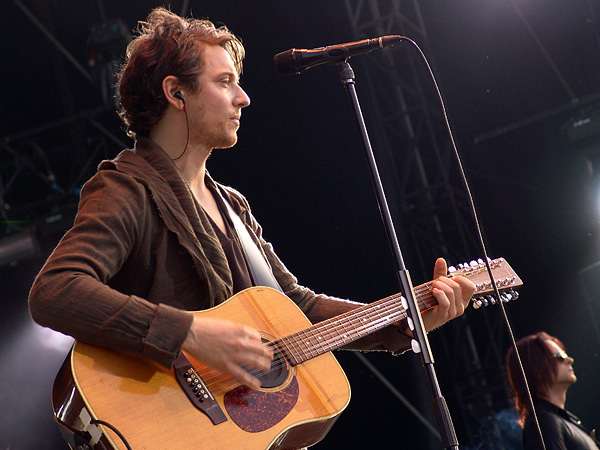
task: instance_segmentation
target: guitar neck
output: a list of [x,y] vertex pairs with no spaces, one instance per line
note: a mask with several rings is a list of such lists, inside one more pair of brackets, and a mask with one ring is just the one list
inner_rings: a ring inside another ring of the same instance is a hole
[[[290,364],[296,365],[327,352],[334,350],[364,337],[403,319],[407,318],[407,306],[406,301],[400,293],[363,306],[317,324],[296,333],[283,337],[276,342],[278,346],[288,358]],[[420,312],[437,306],[437,302],[430,289],[433,282],[429,282],[415,287],[415,295]]]
[[[368,304],[312,326],[299,332],[283,337],[276,342],[278,349],[285,354],[290,364],[296,365],[327,352],[334,350],[368,335],[407,317],[407,303],[400,293],[372,303]],[[519,298],[515,289],[523,285],[522,281],[502,257],[485,263],[481,260],[461,264],[458,270],[450,267],[448,277],[461,276],[469,279],[475,284],[474,307],[478,308],[482,305],[493,304],[497,301],[507,301]],[[432,281],[414,288],[416,302],[421,313],[439,304],[431,292]],[[499,299],[489,296],[497,291],[501,294]],[[493,272],[494,283],[492,283],[488,268]]]

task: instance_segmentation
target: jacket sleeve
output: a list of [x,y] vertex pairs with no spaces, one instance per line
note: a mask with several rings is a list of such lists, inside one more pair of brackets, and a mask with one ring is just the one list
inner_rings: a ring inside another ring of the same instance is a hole
[[154,304],[136,295],[122,293],[110,287],[109,282],[137,248],[138,243],[149,236],[143,236],[148,231],[145,227],[152,213],[145,188],[127,175],[111,170],[99,171],[82,189],[79,208],[74,225],[64,236],[48,259],[33,283],[29,297],[29,305],[32,318],[39,324],[69,335],[80,341],[140,354],[167,366],[172,365],[192,321],[193,315],[164,304]]

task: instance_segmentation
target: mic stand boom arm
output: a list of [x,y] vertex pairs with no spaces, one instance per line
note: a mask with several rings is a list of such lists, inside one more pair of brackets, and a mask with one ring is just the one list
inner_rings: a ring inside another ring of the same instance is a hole
[[369,165],[371,176],[388,239],[397,267],[397,274],[403,295],[407,301],[409,310],[409,316],[412,320],[411,328],[414,336],[412,343],[413,351],[420,354],[422,364],[425,370],[433,398],[434,409],[444,448],[458,449],[458,443],[450,414],[445,400],[441,393],[434,367],[434,362],[427,336],[425,332],[420,312],[415,300],[414,291],[409,273],[406,269],[387,202],[370,142],[355,88],[355,78],[353,70],[347,61],[339,63],[339,73],[342,84],[346,87],[354,112],[359,129]]

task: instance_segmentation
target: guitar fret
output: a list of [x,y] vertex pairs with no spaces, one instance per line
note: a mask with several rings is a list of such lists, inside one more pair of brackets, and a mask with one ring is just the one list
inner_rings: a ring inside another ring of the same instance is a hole
[[[353,342],[352,334],[353,330],[348,330],[347,325],[351,325],[351,323],[346,323],[342,322],[330,329],[329,334],[333,334],[335,338],[330,339],[330,343],[328,346],[328,350],[338,348],[349,342]],[[340,328],[342,328],[343,332],[340,332]]]
[[307,350],[309,350],[311,358],[320,354],[315,349],[315,347],[316,343],[313,335],[314,333],[312,332],[313,328],[311,327],[303,332],[303,343],[305,346]]
[[323,327],[315,327],[316,335],[316,340],[320,349],[320,353],[324,353],[331,350],[331,343],[332,341],[331,336],[323,336],[326,334],[323,332],[327,332],[331,335],[331,330],[323,329]]
[[332,347],[337,340],[341,337],[334,333],[335,330],[325,327],[320,327],[318,328],[323,328],[321,331],[321,335],[325,334],[327,335],[323,340],[322,344],[323,346],[327,346],[327,350],[331,350]]
[[[310,328],[306,330],[305,330],[300,333],[302,335],[298,338],[302,343],[303,347],[302,351],[305,357],[303,360],[305,360],[310,359],[318,355],[313,355],[311,349],[312,351],[311,343],[310,339],[306,339],[307,331],[311,329]],[[311,353],[307,355],[307,351]]]
[[341,323],[341,328],[343,328],[343,333],[339,334],[338,339],[341,339],[343,345],[349,342],[353,342],[350,336],[350,332],[348,331],[346,327],[346,323],[342,322]]
[[[417,299],[417,303],[421,311],[428,309],[437,305],[437,301],[435,301],[435,298],[431,292],[432,283],[430,282],[416,288],[415,287],[415,292]],[[433,303],[428,303],[427,300],[433,300]]]
[[287,336],[280,339],[280,340],[284,346],[286,351],[287,351],[287,355],[294,360],[289,362],[291,363],[289,364],[296,365],[300,364],[303,360],[299,358],[299,352],[301,348],[297,344],[295,339],[291,336]]

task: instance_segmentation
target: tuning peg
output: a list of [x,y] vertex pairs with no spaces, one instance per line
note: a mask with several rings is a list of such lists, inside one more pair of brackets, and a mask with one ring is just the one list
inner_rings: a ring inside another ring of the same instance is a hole
[[[478,309],[484,306],[495,305],[500,302],[492,295],[481,296],[472,299],[473,307],[474,309]],[[500,294],[500,301],[504,303],[516,300],[519,296],[519,292],[514,290],[510,290],[504,292]]]

